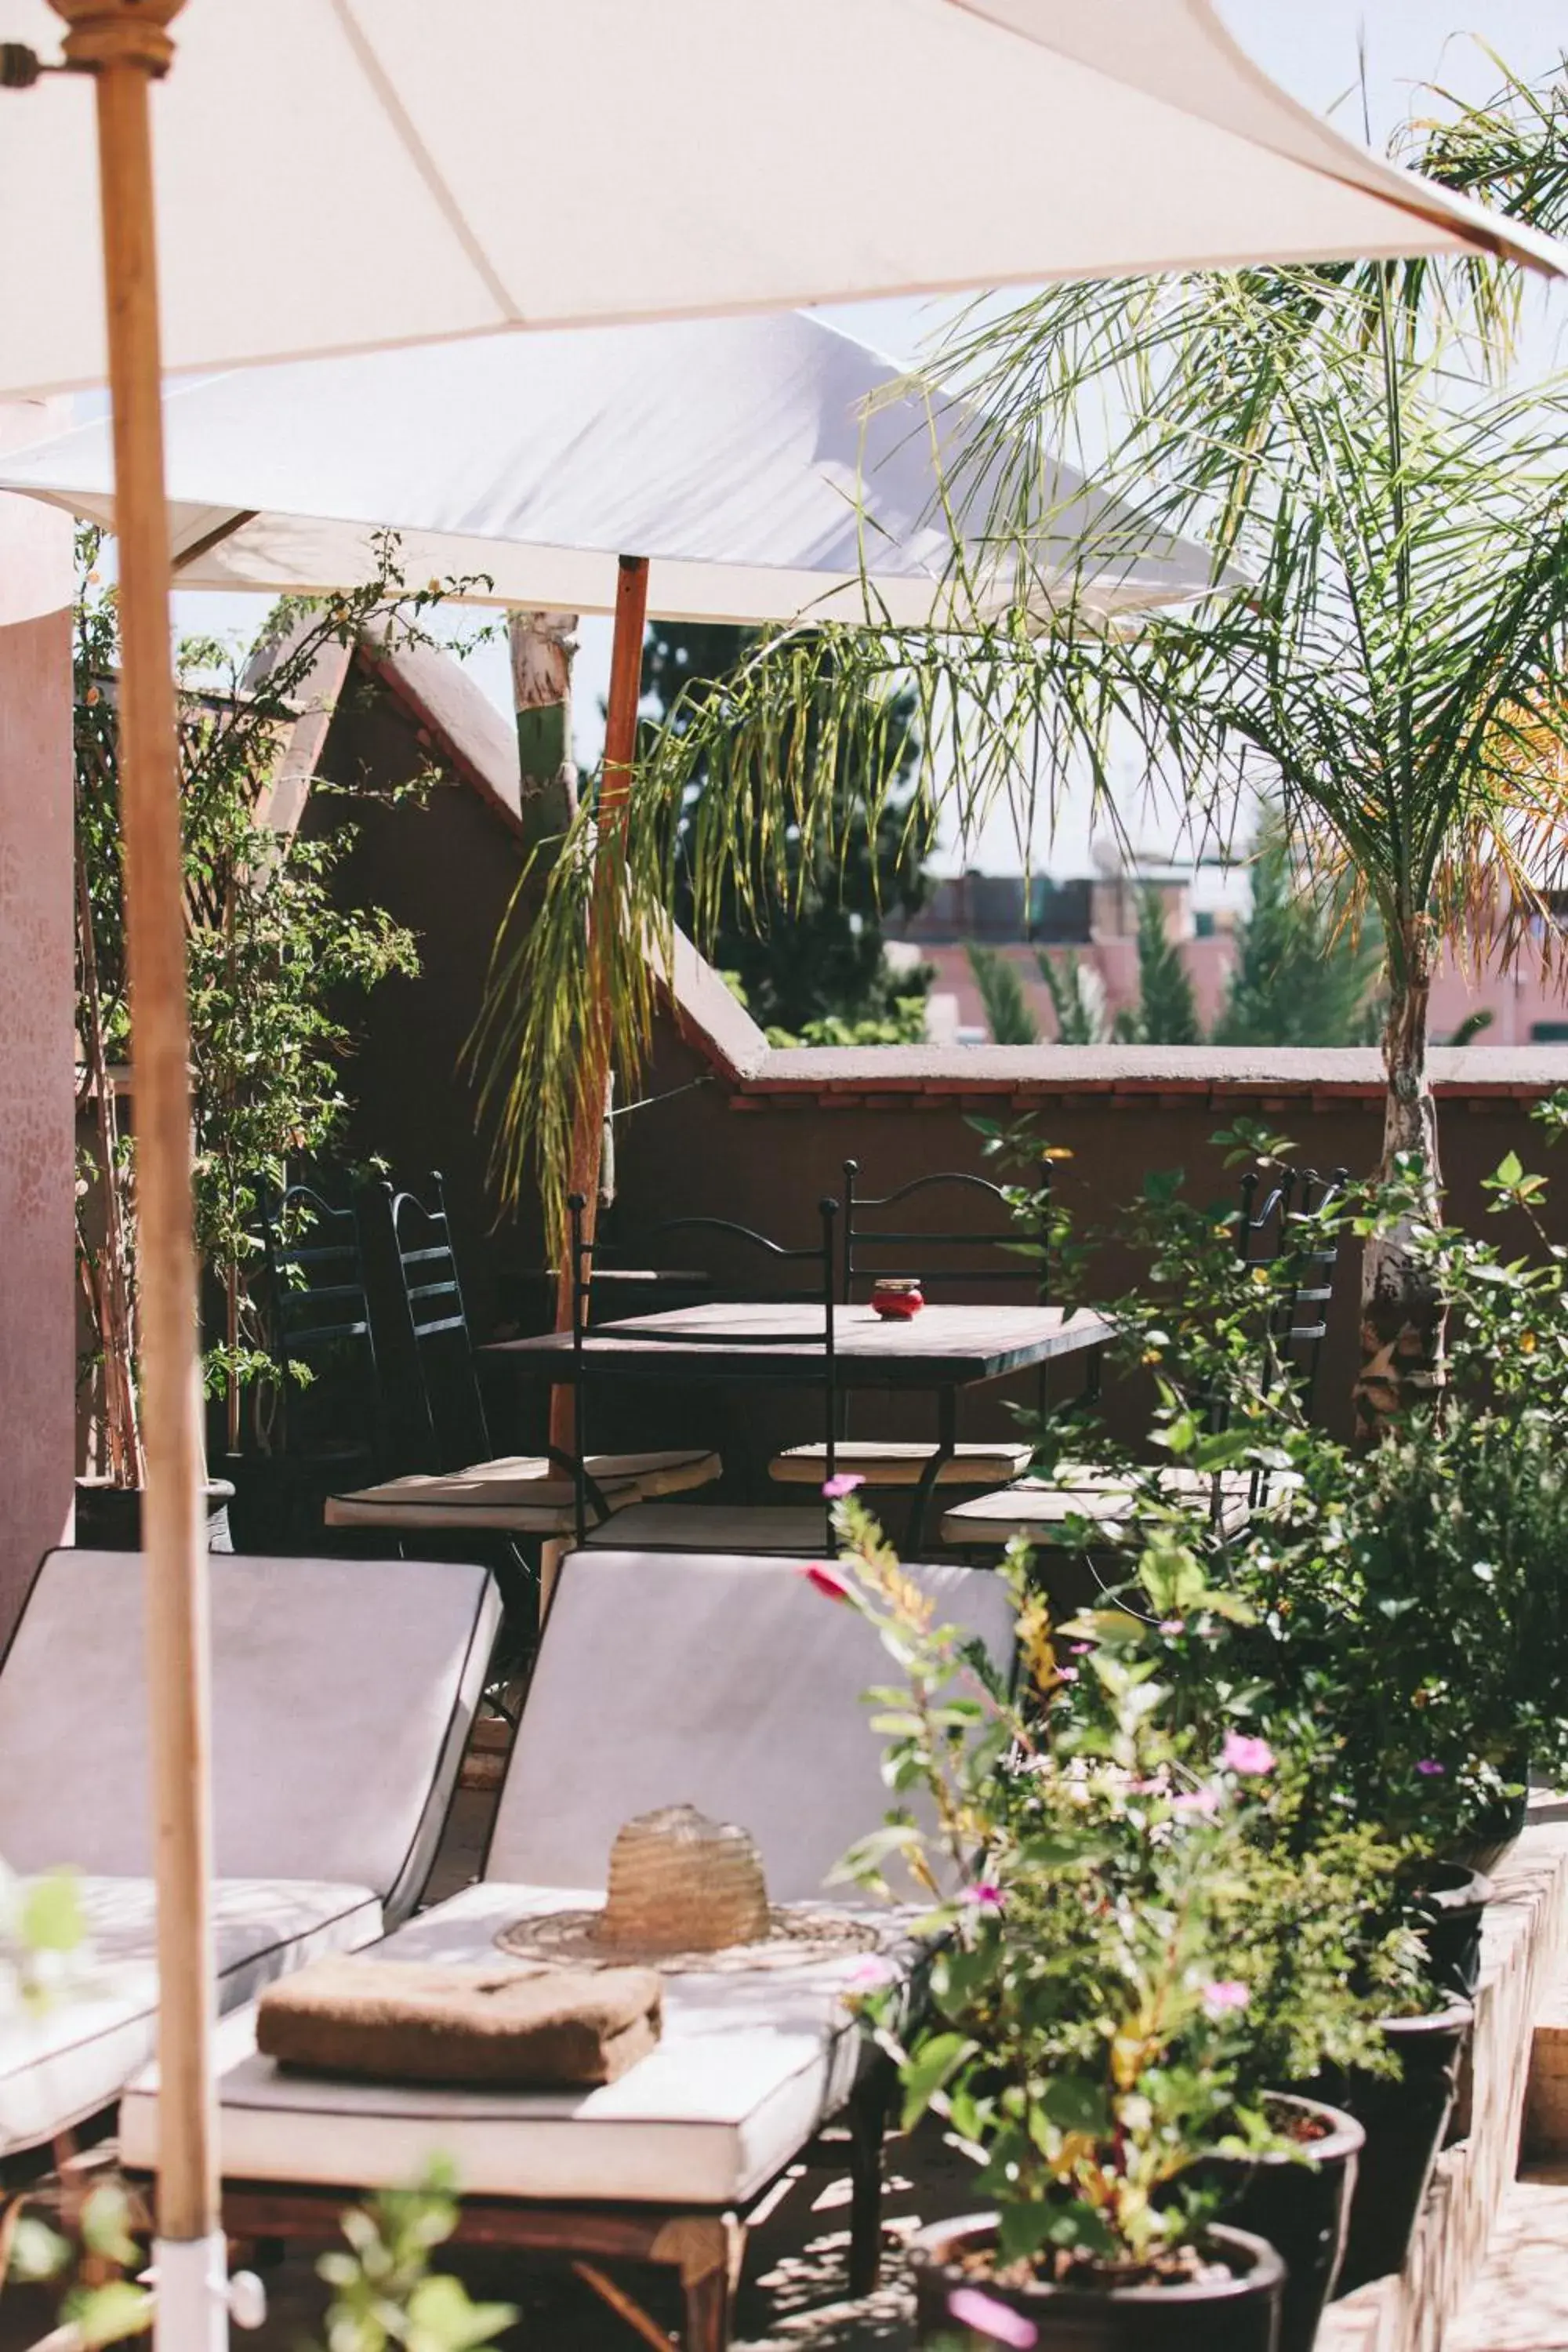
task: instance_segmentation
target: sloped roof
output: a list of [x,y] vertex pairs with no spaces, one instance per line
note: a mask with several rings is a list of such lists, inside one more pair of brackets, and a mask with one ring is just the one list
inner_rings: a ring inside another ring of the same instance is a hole
[[[429,645],[398,643],[366,633],[360,640],[356,656],[429,742],[430,749],[514,835],[521,832],[521,762],[515,731],[467,670],[454,657]],[[684,935],[677,930],[672,968],[660,975],[681,1032],[726,1079],[744,1080],[762,1068],[770,1053],[763,1033],[713,968]],[[301,710],[274,781],[268,820],[286,831],[297,824],[351,666],[348,647],[325,648],[309,679]]]

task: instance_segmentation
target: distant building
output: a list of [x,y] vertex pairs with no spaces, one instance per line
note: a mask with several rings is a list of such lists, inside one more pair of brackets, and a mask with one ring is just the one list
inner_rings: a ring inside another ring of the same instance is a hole
[[[1212,1027],[1222,1009],[1237,953],[1234,933],[1248,902],[1246,868],[1205,861],[1195,867],[1142,859],[1126,866],[1108,860],[1098,873],[1068,878],[970,871],[939,879],[926,906],[912,917],[886,926],[894,954],[915,953],[935,971],[929,1001],[928,1033],[934,1044],[984,1043],[988,1036],[984,1008],[970,971],[965,947],[972,941],[997,950],[1016,967],[1044,1043],[1058,1034],[1052,999],[1038,970],[1038,951],[1059,963],[1071,952],[1102,994],[1107,1019],[1138,1001],[1136,923],[1141,895],[1152,887],[1163,899],[1167,929],[1181,948],[1205,1028]],[[1446,1040],[1478,1013],[1491,1015],[1470,1042],[1485,1047],[1568,1044],[1568,995],[1558,979],[1544,981],[1528,955],[1516,971],[1474,968],[1447,954],[1433,989],[1431,1027],[1434,1040]],[[1554,894],[1553,920],[1568,926],[1568,892]]]

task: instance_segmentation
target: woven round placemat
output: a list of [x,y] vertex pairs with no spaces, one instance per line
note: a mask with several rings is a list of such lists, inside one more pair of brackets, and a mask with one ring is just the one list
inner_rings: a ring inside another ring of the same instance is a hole
[[603,1911],[596,1909],[526,1916],[506,1925],[496,1934],[496,1945],[510,1955],[590,1967],[644,1966],[669,1973],[736,1973],[782,1971],[879,1948],[881,1938],[875,1925],[832,1912],[773,1906],[769,1911],[766,1937],[724,1948],[677,1952],[605,1940]]

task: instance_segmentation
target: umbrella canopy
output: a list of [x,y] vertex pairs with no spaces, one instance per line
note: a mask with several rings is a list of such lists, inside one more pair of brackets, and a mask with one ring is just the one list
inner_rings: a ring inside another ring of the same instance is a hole
[[[182,587],[332,592],[376,576],[375,533],[396,530],[406,577],[485,575],[473,601],[576,612],[614,610],[621,552],[646,557],[647,608],[668,619],[762,623],[811,619],[962,624],[1026,595],[1037,606],[1073,597],[1106,614],[1196,595],[1212,583],[1207,551],[1177,538],[1142,543],[1136,521],[1061,462],[1040,486],[1040,529],[1016,559],[992,560],[975,544],[957,576],[946,504],[958,500],[981,528],[992,503],[990,470],[964,465],[978,418],[970,404],[900,388],[901,371],[856,339],[798,311],[780,316],[542,333],[243,371],[170,390],[163,400],[172,566]],[[113,529],[113,450],[107,418],[5,459],[0,487],[33,492]]]
[[[1289,100],[1252,65],[1204,0],[199,0],[180,20],[178,66],[155,97],[154,140],[164,365],[175,371],[494,331],[1237,262],[1499,249],[1547,261],[1546,242],[1374,159]],[[62,77],[6,105],[0,168],[0,391],[91,384],[107,375],[97,176],[89,89]],[[0,0],[0,37],[56,53],[60,26],[47,0]]]

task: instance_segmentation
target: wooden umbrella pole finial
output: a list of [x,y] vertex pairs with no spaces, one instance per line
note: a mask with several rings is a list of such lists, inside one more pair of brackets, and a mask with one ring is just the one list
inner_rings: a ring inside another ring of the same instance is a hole
[[171,660],[169,543],[163,468],[161,363],[149,83],[167,71],[173,53],[166,28],[183,0],[51,0],[70,28],[63,46],[68,68],[92,73],[95,88],[119,551],[121,790],[132,1022],[146,1487],[143,1522],[158,1921],[160,2109],[158,2204],[159,2337],[199,2352],[224,2343],[222,2237],[218,2235],[212,2037],[214,1995],[210,1905],[209,1681],[196,1276],[193,1227],[185,927],[176,703]]

